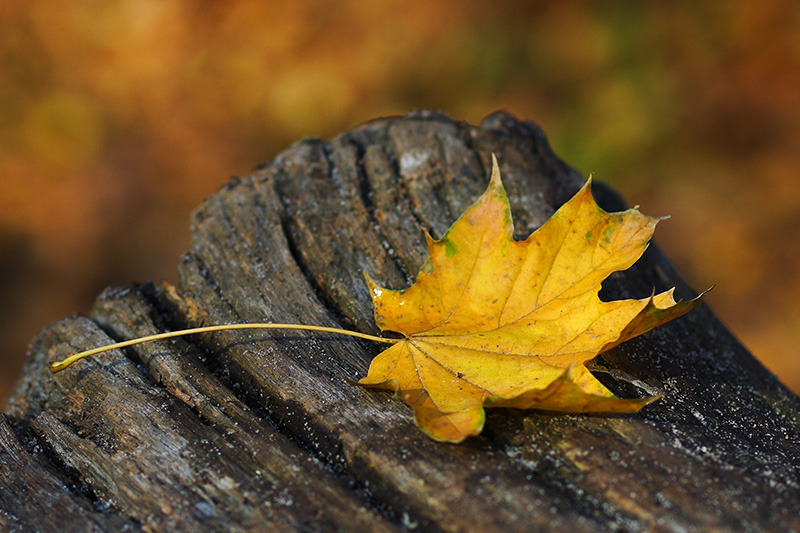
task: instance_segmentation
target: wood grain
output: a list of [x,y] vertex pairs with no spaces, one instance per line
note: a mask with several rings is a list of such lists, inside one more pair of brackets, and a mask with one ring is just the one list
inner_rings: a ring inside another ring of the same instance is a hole
[[[98,298],[90,317],[72,316],[49,326],[33,340],[24,372],[0,419],[0,525],[13,530],[292,531],[527,531],[539,529],[558,531],[800,530],[800,401],[750,355],[705,306],[687,316],[614,349],[594,362],[592,369],[612,390],[628,398],[661,392],[664,398],[637,414],[621,416],[558,415],[510,410],[491,410],[483,434],[458,446],[433,442],[415,428],[408,408],[388,394],[353,387],[345,380],[364,377],[370,360],[383,346],[323,333],[235,331],[148,343],[90,359],[52,376],[46,363],[103,343],[180,328],[223,323],[273,321],[338,326],[377,334],[363,271],[387,287],[401,288],[411,283],[426,254],[421,227],[438,237],[486,187],[492,154],[496,152],[511,200],[518,239],[527,236],[579,188],[585,179],[554,155],[539,127],[501,112],[475,127],[433,112],[420,113],[370,122],[327,141],[307,138],[244,178],[236,179],[205,201],[192,216],[193,244],[179,266],[179,286],[145,284],[109,289]],[[610,297],[640,297],[675,285],[680,298],[695,296],[654,245],[633,269],[611,276],[602,292]],[[608,210],[625,208],[621,199],[606,186],[596,184],[596,198]]]

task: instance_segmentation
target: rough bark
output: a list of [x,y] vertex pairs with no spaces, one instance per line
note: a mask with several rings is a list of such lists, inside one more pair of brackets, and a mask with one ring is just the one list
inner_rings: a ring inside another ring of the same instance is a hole
[[[389,394],[350,386],[345,379],[365,376],[370,359],[384,347],[364,341],[320,333],[236,331],[149,343],[90,359],[52,376],[46,363],[80,350],[135,336],[200,325],[258,321],[309,323],[377,332],[362,271],[391,288],[410,285],[426,254],[421,226],[439,236],[485,188],[492,152],[497,154],[511,201],[518,237],[527,236],[579,188],[584,179],[554,156],[537,126],[498,112],[474,127],[431,112],[366,123],[327,142],[311,139],[299,142],[245,178],[233,180],[193,213],[193,248],[182,260],[178,287],[148,284],[110,289],[100,296],[89,317],[73,316],[52,324],[34,339],[23,374],[0,419],[0,526],[8,529],[245,531],[250,530],[478,531],[691,530],[800,530],[800,401],[746,351],[706,307],[602,355],[592,369],[616,393],[630,397],[659,393],[664,397],[638,414],[621,416],[558,415],[510,410],[490,410],[483,434],[460,445],[435,443],[415,428],[408,408]],[[653,245],[633,269],[610,277],[603,290],[608,297],[640,297],[675,285],[680,298],[695,296]],[[596,183],[597,200],[609,211],[625,207],[615,192]]]

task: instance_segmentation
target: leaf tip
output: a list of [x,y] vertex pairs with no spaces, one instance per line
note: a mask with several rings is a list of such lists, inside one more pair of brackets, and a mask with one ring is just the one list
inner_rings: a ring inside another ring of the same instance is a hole
[[663,394],[655,394],[655,395],[645,398],[640,399],[641,403],[641,408],[642,408],[663,398]]
[[705,290],[696,297],[697,299],[701,299],[702,298],[708,293],[715,288],[716,285],[712,285],[712,286]]
[[505,195],[505,189],[503,184],[500,170],[498,161],[494,153],[492,153],[492,168],[491,172],[489,185],[486,191],[493,190],[502,191],[502,194]]
[[491,181],[500,180],[500,175],[499,164],[496,156],[494,152],[491,155],[492,161]]
[[444,413],[418,407],[414,409],[414,422],[422,431],[435,441],[452,444],[459,444],[469,437],[479,435],[482,431],[485,424],[485,409],[479,405],[461,411]]
[[372,299],[375,300],[380,294],[381,288],[374,280],[369,273],[365,270],[363,274],[368,287],[368,290],[370,294]]

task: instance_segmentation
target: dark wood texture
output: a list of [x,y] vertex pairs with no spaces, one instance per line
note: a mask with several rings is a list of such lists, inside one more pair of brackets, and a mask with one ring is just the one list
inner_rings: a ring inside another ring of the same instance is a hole
[[[440,114],[423,112],[404,117],[375,120],[328,141],[302,140],[247,177],[233,180],[201,205],[193,215],[193,248],[182,260],[178,287],[148,284],[110,289],[100,296],[89,318],[75,315],[47,327],[33,341],[24,372],[0,419],[0,528],[51,531],[153,530],[460,531],[575,531],[800,530],[800,401],[763,368],[705,307],[607,353],[593,363],[593,372],[618,394],[630,397],[659,393],[664,397],[634,416],[586,416],[491,410],[483,434],[460,445],[434,443],[415,428],[408,408],[387,393],[352,387],[345,379],[364,377],[370,361],[384,346],[334,335],[299,332],[226,332],[145,344],[85,361],[53,376],[46,364],[80,350],[131,337],[197,325],[267,321],[330,325],[377,333],[363,271],[393,289],[410,285],[426,254],[421,226],[439,236],[486,187],[492,152],[497,154],[512,204],[518,238],[527,236],[578,189],[585,179],[553,155],[540,128],[500,112],[477,127],[455,122]],[[654,246],[633,269],[612,276],[602,290],[607,297],[640,297],[675,285],[680,298],[695,296]],[[625,208],[614,192],[598,183],[594,194],[607,210]]]

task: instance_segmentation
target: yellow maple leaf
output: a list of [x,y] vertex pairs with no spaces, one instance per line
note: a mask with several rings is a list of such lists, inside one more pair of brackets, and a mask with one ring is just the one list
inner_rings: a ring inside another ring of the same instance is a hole
[[619,213],[606,213],[596,205],[590,191],[591,180],[525,241],[515,242],[508,199],[502,185],[495,157],[489,188],[438,241],[427,235],[430,254],[413,286],[401,291],[381,288],[367,275],[377,325],[384,331],[400,332],[402,339],[391,339],[326,326],[274,323],[221,324],[159,333],[86,350],[50,364],[50,370],[56,373],[89,356],[145,342],[197,333],[244,329],[288,329],[338,333],[394,345],[377,356],[359,385],[393,390],[414,409],[416,424],[433,439],[456,443],[481,432],[485,418],[484,407],[532,408],[568,412],[635,412],[656,398],[630,400],[617,398],[588,371],[584,364],[600,353],[682,315],[698,306],[702,295],[688,302],[675,302],[671,290],[648,298],[603,302],[597,297],[603,280],[612,272],[628,268],[644,253],[658,220],[632,209]]
[[584,364],[602,352],[697,308],[701,299],[676,303],[671,290],[648,298],[603,302],[597,297],[603,280],[612,272],[627,269],[644,253],[658,220],[632,209],[619,213],[606,213],[595,203],[590,190],[591,180],[525,241],[515,241],[508,199],[502,184],[496,159],[488,189],[438,241],[427,235],[429,255],[413,285],[404,291],[381,288],[367,275],[377,324],[382,330],[400,333],[404,338],[375,357],[360,385],[392,390],[413,408],[417,426],[437,441],[458,442],[481,431],[485,420],[484,407],[532,408],[568,412],[635,412],[656,398],[628,400],[617,398],[588,371]]

